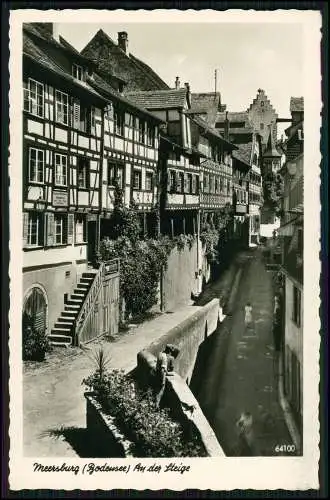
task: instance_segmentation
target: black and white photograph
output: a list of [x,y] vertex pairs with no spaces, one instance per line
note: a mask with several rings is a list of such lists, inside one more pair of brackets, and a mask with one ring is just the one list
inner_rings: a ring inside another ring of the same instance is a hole
[[[164,488],[203,487],[220,489],[257,488],[309,489],[318,487],[319,435],[319,264],[320,204],[319,200],[321,101],[319,64],[321,16],[315,11],[230,12],[122,11],[42,11],[25,9],[11,13],[10,110],[10,318],[11,476],[16,489],[38,487],[90,489],[116,487]],[[16,464],[25,463],[23,476],[17,476]]]

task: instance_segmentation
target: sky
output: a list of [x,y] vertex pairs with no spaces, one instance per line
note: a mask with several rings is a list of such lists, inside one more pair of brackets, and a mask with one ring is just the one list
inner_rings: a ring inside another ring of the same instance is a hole
[[217,68],[217,91],[221,92],[222,103],[227,105],[227,111],[242,111],[247,109],[257,94],[259,88],[263,88],[271,103],[280,117],[290,118],[289,107],[290,96],[303,96],[303,32],[302,25],[297,23],[210,23],[120,23],[109,24],[93,23],[88,24],[58,23],[59,33],[77,49],[81,50],[101,27],[116,43],[119,30],[128,32],[129,51],[149,65],[170,87],[174,87],[175,77],[179,75],[181,83],[189,82],[192,92],[212,92],[215,88],[214,72]]

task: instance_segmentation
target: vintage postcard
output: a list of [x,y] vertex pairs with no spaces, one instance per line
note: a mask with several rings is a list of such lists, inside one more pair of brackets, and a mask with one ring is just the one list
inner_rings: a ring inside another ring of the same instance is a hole
[[320,429],[319,419],[320,279],[320,175],[321,79],[320,56],[322,19],[320,12],[288,10],[263,11],[243,10],[213,11],[35,10],[23,9],[10,11],[10,146],[9,157],[10,195],[10,383],[10,489],[95,490],[129,489],[290,490],[319,489]]

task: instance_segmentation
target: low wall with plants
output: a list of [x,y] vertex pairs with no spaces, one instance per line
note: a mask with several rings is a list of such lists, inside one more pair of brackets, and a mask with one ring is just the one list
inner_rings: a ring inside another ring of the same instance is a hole
[[155,360],[159,353],[164,350],[166,344],[172,344],[176,346],[180,352],[175,360],[174,369],[184,380],[190,379],[195,363],[199,346],[204,340],[216,330],[218,324],[219,318],[222,318],[222,311],[219,303],[219,299],[213,299],[202,307],[196,305],[196,312],[188,318],[176,326],[171,329],[164,335],[152,343],[143,350],[138,353],[138,368],[150,365],[150,354]]
[[176,418],[186,426],[194,429],[202,443],[208,456],[223,456],[224,453],[198,403],[188,386],[195,364],[199,347],[202,342],[216,330],[219,319],[223,317],[218,298],[201,307],[196,306],[196,313],[172,329],[160,338],[138,353],[138,366],[133,374],[143,388],[153,384],[153,380],[156,369],[158,354],[164,350],[167,344],[174,344],[180,351],[174,362],[174,373],[167,376],[164,398],[164,405],[169,408]]
[[87,429],[98,443],[102,443],[102,447],[104,450],[109,452],[109,456],[117,458],[124,458],[133,456],[131,449],[132,448],[132,444],[117,427],[114,417],[103,411],[102,406],[96,399],[94,393],[85,393],[86,403],[86,421]]
[[175,418],[174,412],[168,408],[159,409],[156,405],[152,389],[143,390],[138,386],[133,378],[121,371],[108,371],[100,367],[105,363],[101,362],[98,369],[82,382],[90,391],[85,393],[87,409],[87,429],[100,445],[102,457],[184,457],[204,457],[208,455],[197,428],[186,421]]

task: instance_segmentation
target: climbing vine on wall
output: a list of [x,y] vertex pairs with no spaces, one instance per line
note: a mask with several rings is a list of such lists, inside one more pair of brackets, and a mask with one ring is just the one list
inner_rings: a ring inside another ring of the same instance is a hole
[[158,285],[161,277],[162,269],[166,269],[169,255],[175,246],[180,252],[187,246],[191,250],[195,238],[190,235],[180,235],[172,239],[167,236],[160,235],[156,229],[158,225],[158,218],[155,212],[153,237],[142,237],[139,215],[135,205],[128,207],[124,206],[122,192],[117,184],[115,189],[114,208],[110,219],[111,237],[104,238],[100,243],[99,259],[105,261],[113,258],[120,257],[120,292],[125,304],[125,318],[145,313],[157,302]]

